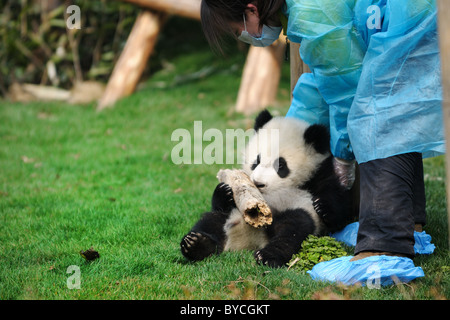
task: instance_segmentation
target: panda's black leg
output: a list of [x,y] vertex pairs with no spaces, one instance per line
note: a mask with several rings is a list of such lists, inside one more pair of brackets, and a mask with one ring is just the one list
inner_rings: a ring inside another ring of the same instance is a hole
[[220,253],[220,247],[216,241],[212,239],[209,235],[199,232],[192,231],[185,235],[180,244],[181,251],[184,256],[188,259],[193,261],[197,261],[202,260],[207,257],[215,253]]
[[224,225],[228,215],[218,212],[206,212],[190,231],[189,233],[184,236],[180,244],[181,251],[184,256],[190,260],[196,261],[201,260],[213,254],[220,254],[223,250],[225,239]]
[[283,213],[282,215],[274,217],[273,223],[268,229],[269,243],[262,249],[255,252],[254,256],[257,262],[266,265],[273,267],[283,267],[291,259],[292,255],[298,252],[304,239],[310,234],[314,232],[315,226],[314,222],[311,218],[308,213],[301,209],[294,210],[289,210]]
[[212,201],[212,211],[204,213],[202,217],[194,226],[188,234],[184,236],[180,244],[182,254],[188,259],[196,261],[201,260],[213,254],[218,254],[222,252],[224,247],[226,235],[225,234],[224,227],[225,223],[228,218],[230,213],[236,206],[233,197],[233,193],[230,187],[226,184],[220,182],[217,186],[213,194]]

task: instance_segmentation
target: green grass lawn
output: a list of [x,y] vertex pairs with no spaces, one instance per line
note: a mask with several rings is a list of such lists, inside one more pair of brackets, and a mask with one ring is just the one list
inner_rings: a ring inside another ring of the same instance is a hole
[[[444,157],[427,160],[425,164],[429,222],[425,229],[433,238],[436,249],[433,255],[415,257],[415,264],[423,268],[426,276],[409,284],[370,290],[366,288],[349,288],[315,282],[306,274],[284,269],[273,269],[257,265],[250,252],[227,253],[196,263],[188,263],[179,252],[179,241],[204,211],[209,210],[211,194],[217,182],[216,172],[226,165],[175,165],[171,160],[171,151],[176,143],[171,141],[171,133],[178,128],[185,128],[192,132],[194,120],[202,120],[203,129],[249,128],[253,121],[232,111],[246,54],[238,52],[223,59],[212,54],[200,36],[192,43],[180,44],[176,54],[170,47],[174,42],[169,28],[165,44],[158,47],[158,57],[167,60],[164,68],[155,66],[153,76],[133,95],[120,101],[115,108],[97,114],[93,105],[79,106],[44,102],[23,104],[0,101],[0,299],[308,299],[333,297],[359,299],[437,299],[450,297],[450,270],[445,193]],[[270,109],[282,115],[286,112],[289,102],[288,66],[286,64],[279,97],[281,107]],[[74,264],[80,271],[80,289],[68,289],[67,280],[73,275],[66,270]],[[92,262],[85,261],[78,253],[92,246],[100,253],[100,258]],[[208,76],[189,81],[175,76],[193,74],[206,66],[211,68]],[[199,27],[185,22],[200,33]]]

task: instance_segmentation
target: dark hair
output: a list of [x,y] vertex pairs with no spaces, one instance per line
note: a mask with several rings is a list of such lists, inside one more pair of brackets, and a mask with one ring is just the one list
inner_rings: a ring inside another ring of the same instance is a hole
[[253,2],[257,7],[260,20],[260,25],[268,24],[277,13],[285,2],[285,0],[202,0],[201,5],[201,20],[203,31],[207,40],[213,49],[223,53],[222,46],[222,40],[224,36],[229,35],[236,37],[235,31],[233,29],[230,24],[233,23],[239,23],[243,21],[243,15],[248,4]]

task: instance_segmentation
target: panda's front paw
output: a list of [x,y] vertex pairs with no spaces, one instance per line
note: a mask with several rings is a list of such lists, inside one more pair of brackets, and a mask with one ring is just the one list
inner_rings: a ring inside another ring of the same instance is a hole
[[205,258],[209,256],[217,251],[217,246],[216,242],[207,235],[199,232],[191,232],[184,236],[180,244],[181,252],[187,259],[195,261],[203,260]]
[[325,223],[326,225],[329,217],[328,213],[330,212],[326,206],[320,198],[316,197],[314,197],[313,200],[313,205],[314,209],[316,212]]
[[223,183],[219,183],[216,188],[213,194],[212,201],[212,211],[228,213],[229,212],[236,207],[234,199],[233,192],[231,188],[228,184]]
[[263,249],[256,251],[254,254],[255,260],[256,258],[257,263],[264,265],[266,265],[273,268],[279,268],[285,266],[285,261],[275,254],[271,252],[267,249]]

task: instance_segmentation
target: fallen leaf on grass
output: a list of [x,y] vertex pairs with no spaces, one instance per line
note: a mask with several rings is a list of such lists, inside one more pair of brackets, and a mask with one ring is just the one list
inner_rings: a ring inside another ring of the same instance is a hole
[[29,158],[26,156],[22,156],[21,158],[24,163],[31,163],[35,162],[35,159],[33,158]]

